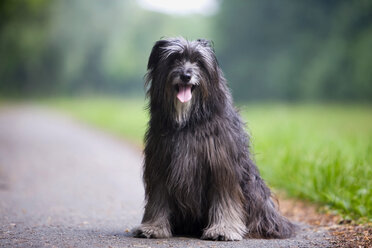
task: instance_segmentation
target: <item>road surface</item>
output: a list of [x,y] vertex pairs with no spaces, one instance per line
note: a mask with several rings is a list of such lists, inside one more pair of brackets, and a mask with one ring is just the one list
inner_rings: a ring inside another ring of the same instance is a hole
[[151,240],[132,238],[131,229],[139,224],[142,216],[144,191],[141,179],[141,167],[142,161],[141,152],[136,148],[114,137],[46,109],[33,106],[18,106],[16,107],[1,107],[0,112],[0,247],[329,247],[328,234],[324,231],[302,225],[297,236],[291,239],[278,240],[247,239],[237,242],[220,242],[206,241],[188,237],[178,237],[167,239]]

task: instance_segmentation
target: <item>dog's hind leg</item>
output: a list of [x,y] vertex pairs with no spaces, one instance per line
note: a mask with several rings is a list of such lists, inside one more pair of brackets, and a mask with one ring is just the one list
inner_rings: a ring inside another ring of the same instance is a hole
[[248,236],[266,238],[288,238],[294,235],[295,233],[296,226],[283,216],[279,212],[271,198],[271,192],[260,177],[257,170],[251,170],[252,175],[249,180],[246,180],[245,190],[247,217],[247,224]]
[[161,190],[159,189],[160,185],[156,185],[158,189],[154,189],[153,194],[150,195],[147,201],[145,208],[145,212],[142,220],[142,224],[137,228],[133,231],[134,237],[145,238],[167,238],[172,236],[170,221],[170,210],[168,202],[167,197],[163,195]]

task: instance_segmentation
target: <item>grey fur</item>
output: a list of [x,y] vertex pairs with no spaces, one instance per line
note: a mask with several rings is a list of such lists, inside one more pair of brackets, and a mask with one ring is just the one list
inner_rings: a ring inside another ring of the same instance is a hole
[[[262,180],[249,152],[249,137],[244,130],[244,124],[233,106],[230,92],[225,79],[216,59],[214,51],[209,41],[201,39],[194,41],[188,41],[182,38],[171,38],[157,41],[152,50],[148,64],[148,72],[146,76],[147,93],[149,100],[150,119],[145,141],[144,179],[146,198],[146,204],[142,224],[133,232],[136,237],[157,238],[165,238],[175,234],[197,235],[204,239],[221,240],[240,240],[244,237],[279,238],[287,238],[294,234],[294,225],[279,213],[271,198],[271,192]],[[185,83],[193,85],[192,98],[188,103],[181,103],[176,99],[178,85],[185,82],[180,80],[182,73],[191,73],[191,80]]]

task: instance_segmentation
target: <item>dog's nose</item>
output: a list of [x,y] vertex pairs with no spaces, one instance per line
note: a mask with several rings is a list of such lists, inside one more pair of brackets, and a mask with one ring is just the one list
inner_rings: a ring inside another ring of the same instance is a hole
[[180,76],[181,80],[185,83],[189,82],[191,79],[191,73],[185,72],[187,73],[182,73]]

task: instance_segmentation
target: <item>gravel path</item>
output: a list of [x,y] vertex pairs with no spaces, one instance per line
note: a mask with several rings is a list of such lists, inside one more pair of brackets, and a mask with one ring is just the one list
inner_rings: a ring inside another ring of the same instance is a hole
[[141,180],[141,151],[115,138],[50,111],[30,106],[19,106],[17,107],[3,107],[0,111],[0,247],[329,247],[328,234],[324,231],[302,225],[296,238],[284,240],[270,240],[248,239],[238,242],[221,242],[203,241],[195,238],[179,237],[169,239],[153,240],[138,239],[131,237],[130,230],[140,223],[143,208],[143,188]]

